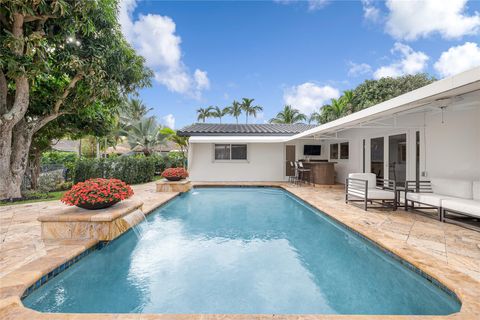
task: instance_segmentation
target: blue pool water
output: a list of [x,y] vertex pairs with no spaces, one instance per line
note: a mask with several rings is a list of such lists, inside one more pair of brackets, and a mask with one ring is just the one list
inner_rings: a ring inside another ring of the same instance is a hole
[[374,314],[450,314],[460,309],[458,301],[371,244],[345,229],[284,191],[270,188],[199,188],[186,193],[160,208],[138,227],[140,233],[129,232],[102,249],[95,251],[26,297],[23,302],[28,307],[45,312],[112,313],[195,313]]

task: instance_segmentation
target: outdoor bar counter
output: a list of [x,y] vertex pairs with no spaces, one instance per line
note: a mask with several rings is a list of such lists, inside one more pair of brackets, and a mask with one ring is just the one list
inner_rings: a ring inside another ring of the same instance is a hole
[[335,177],[334,162],[317,162],[303,161],[304,168],[312,170],[310,171],[311,176],[311,180],[314,184],[325,185],[335,185]]

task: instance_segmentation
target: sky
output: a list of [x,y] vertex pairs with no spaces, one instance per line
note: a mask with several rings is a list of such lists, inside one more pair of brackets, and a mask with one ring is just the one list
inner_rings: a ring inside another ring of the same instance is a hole
[[[256,119],[249,119],[249,123],[266,123],[288,103],[307,115],[318,110],[333,98],[338,98],[344,90],[352,89],[365,80],[425,72],[440,79],[480,65],[480,0],[371,1],[286,0],[266,1],[158,1],[120,0],[119,19],[123,34],[136,51],[146,59],[146,65],[154,71],[155,77],[150,88],[142,89],[138,97],[148,106],[161,124],[177,129],[196,122],[196,109],[215,105],[223,108],[244,97],[255,99],[254,104],[262,106],[264,110]],[[234,123],[235,119],[226,116],[223,123]],[[246,122],[243,115],[239,122]],[[217,118],[206,122],[218,122]]]

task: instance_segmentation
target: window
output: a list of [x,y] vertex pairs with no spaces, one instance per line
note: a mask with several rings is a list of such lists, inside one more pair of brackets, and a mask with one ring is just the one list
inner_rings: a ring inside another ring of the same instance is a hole
[[340,144],[340,159],[349,159],[349,143],[347,142],[345,142]]
[[338,159],[338,144],[330,144],[330,159]]
[[247,145],[245,144],[215,144],[215,160],[247,160]]

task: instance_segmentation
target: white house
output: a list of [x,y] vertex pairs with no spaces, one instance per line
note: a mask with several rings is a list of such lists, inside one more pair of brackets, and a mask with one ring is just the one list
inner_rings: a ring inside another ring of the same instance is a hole
[[[254,124],[248,125],[197,124],[182,129],[177,134],[190,136],[189,159],[189,173],[192,181],[283,181],[287,179],[289,161],[304,159],[334,162],[336,183],[344,183],[349,172],[375,172],[377,176],[396,180],[400,183],[406,180],[420,180],[435,177],[480,180],[480,67],[439,81],[337,120],[319,126],[297,125]],[[305,156],[304,152],[315,155]]]

